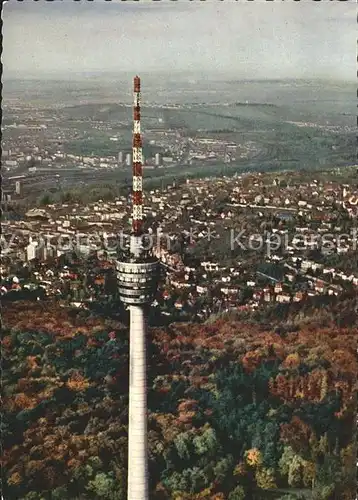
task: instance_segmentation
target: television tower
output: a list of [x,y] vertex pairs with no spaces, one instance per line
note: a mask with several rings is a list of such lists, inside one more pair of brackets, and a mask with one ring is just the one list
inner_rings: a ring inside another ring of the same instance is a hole
[[140,79],[137,75],[134,79],[134,117],[133,140],[133,181],[132,204],[132,228],[128,255],[116,263],[120,299],[129,306],[130,316],[129,403],[128,442],[128,500],[148,500],[148,469],[147,446],[147,420],[146,325],[146,313],[156,291],[159,274],[159,262],[153,255],[150,249],[145,249],[143,243],[143,206],[142,183],[142,146],[140,126]]

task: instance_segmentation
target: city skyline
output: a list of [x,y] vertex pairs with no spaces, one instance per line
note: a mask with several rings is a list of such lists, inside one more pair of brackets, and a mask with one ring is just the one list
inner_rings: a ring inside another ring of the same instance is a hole
[[71,2],[66,1],[44,3],[7,3],[3,11],[4,48],[3,53],[4,78],[28,76],[42,78],[60,77],[86,73],[127,72],[194,72],[245,79],[300,78],[314,78],[351,81],[356,78],[355,43],[356,20],[354,3],[318,2],[279,3],[253,2],[248,3],[228,2],[177,3],[168,1],[156,2],[126,3],[113,1],[104,5],[97,2]]

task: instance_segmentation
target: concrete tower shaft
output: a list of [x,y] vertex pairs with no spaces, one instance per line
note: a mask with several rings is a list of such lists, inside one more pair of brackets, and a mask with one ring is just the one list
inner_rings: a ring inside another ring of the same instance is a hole
[[132,305],[130,311],[130,366],[129,389],[130,396],[129,407],[129,421],[128,458],[128,500],[148,500],[149,496],[148,489],[148,481],[149,477],[148,473],[147,446],[147,408],[146,353],[145,317],[143,307]]

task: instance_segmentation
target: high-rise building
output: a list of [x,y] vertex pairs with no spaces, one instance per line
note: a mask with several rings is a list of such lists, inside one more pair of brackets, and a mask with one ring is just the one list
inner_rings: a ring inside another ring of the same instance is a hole
[[33,241],[31,237],[29,239],[29,243],[26,248],[27,254],[27,261],[30,261],[35,259],[38,258],[39,251],[38,247],[38,243],[37,241]]
[[156,153],[155,156],[155,164],[156,166],[160,166],[161,164],[161,157],[160,153]]
[[1,190],[1,200],[4,202],[10,202],[12,198],[11,197],[11,192],[9,191]]
[[153,300],[157,287],[159,272],[159,262],[150,249],[144,243],[145,235],[143,231],[142,161],[142,146],[140,126],[140,80],[137,75],[134,79],[134,118],[133,141],[133,180],[132,203],[132,232],[130,236],[130,244],[127,256],[116,262],[119,291],[122,302],[128,305],[130,313],[130,350],[129,411],[128,440],[128,500],[148,500],[148,469],[147,436],[147,385],[146,320],[147,310]]

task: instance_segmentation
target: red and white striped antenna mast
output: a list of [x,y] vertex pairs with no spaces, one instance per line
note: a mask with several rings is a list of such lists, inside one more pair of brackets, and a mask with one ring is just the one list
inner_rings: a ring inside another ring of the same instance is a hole
[[133,133],[133,144],[132,148],[133,160],[133,181],[132,204],[132,228],[134,236],[141,236],[143,229],[143,178],[142,171],[143,167],[142,162],[142,144],[140,122],[140,78],[136,75],[134,78],[134,99],[133,116],[134,120]]

